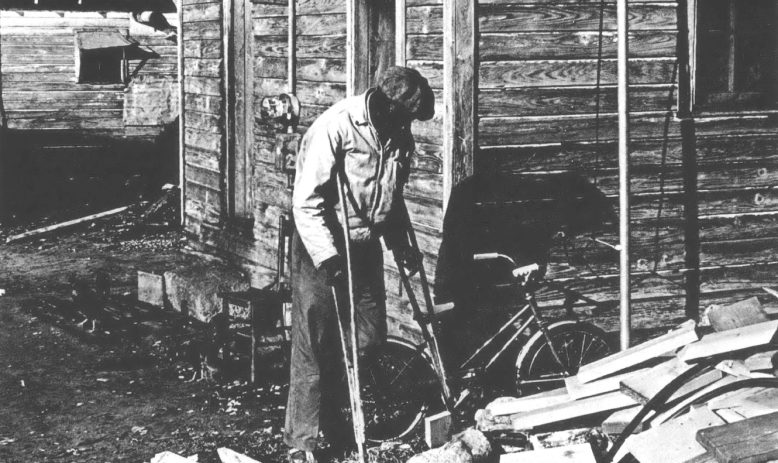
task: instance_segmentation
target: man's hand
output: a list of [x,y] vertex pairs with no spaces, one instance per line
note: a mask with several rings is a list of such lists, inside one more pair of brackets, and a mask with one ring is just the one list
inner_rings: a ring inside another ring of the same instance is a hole
[[409,277],[410,277],[418,273],[423,263],[423,255],[421,252],[414,249],[409,246],[400,246],[395,252],[395,258],[405,269]]
[[346,277],[346,271],[344,263],[340,255],[335,255],[323,261],[320,268],[326,273],[326,284],[330,286],[337,286],[342,284]]

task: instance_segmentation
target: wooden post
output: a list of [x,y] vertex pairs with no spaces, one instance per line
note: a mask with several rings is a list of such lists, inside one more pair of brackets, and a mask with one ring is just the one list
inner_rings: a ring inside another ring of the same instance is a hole
[[407,13],[406,4],[406,0],[395,0],[395,62],[397,66],[406,66],[406,17]]
[[251,57],[251,43],[253,35],[251,22],[246,20],[251,18],[251,0],[234,0],[233,31],[232,48],[234,60],[234,89],[232,93],[234,100],[234,122],[233,126],[234,136],[234,202],[235,216],[248,219],[251,215],[249,188],[250,175],[250,156],[253,139],[253,97],[253,90],[251,86],[253,67],[253,61]]
[[366,90],[369,84],[369,54],[367,4],[367,0],[347,0],[347,10],[346,14],[347,26],[347,83],[347,96],[354,96]]
[[630,275],[630,207],[629,166],[630,162],[629,153],[629,136],[628,69],[628,17],[627,0],[617,0],[618,66],[617,72],[618,82],[619,167],[620,243],[621,247],[620,256],[620,344],[622,350],[626,350],[630,346],[631,316],[630,308],[631,298]]
[[443,10],[444,44],[443,56],[444,60],[443,169],[443,204],[445,209],[453,186],[473,173],[473,155],[476,144],[474,127],[476,123],[476,76],[477,56],[476,43],[477,29],[476,0],[444,0]]
[[296,0],[288,0],[288,64],[287,69],[288,75],[287,92],[293,95],[296,91]]
[[224,98],[224,110],[223,114],[224,128],[224,146],[222,154],[224,157],[222,177],[221,216],[223,222],[235,216],[235,130],[234,125],[235,93],[233,72],[234,66],[232,39],[233,39],[232,26],[233,0],[222,0],[222,28],[223,52],[224,56],[223,63],[222,94]]
[[185,159],[186,152],[185,149],[185,114],[184,61],[183,9],[184,7],[183,0],[177,0],[177,38],[178,68],[179,128],[179,167],[180,215],[180,224],[183,228],[185,224],[186,210],[185,212],[186,198]]
[[697,184],[696,132],[693,114],[694,62],[693,58],[695,40],[693,35],[696,14],[694,10],[697,3],[693,0],[679,0],[678,13],[678,25],[679,29],[677,51],[679,70],[678,74],[679,94],[678,116],[681,120],[680,125],[682,141],[682,165],[684,196],[684,237],[685,259],[685,288],[686,292],[685,317],[696,321],[699,317],[700,282],[699,267],[700,261],[699,257],[700,249]]
[[257,331],[257,317],[256,313],[258,308],[254,302],[249,302],[251,329],[251,347],[250,360],[251,364],[250,367],[251,383],[256,385],[257,369],[256,359],[257,339],[258,335]]

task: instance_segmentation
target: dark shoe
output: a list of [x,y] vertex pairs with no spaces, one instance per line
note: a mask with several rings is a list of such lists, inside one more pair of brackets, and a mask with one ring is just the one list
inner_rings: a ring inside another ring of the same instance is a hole
[[288,459],[289,463],[316,463],[316,459],[313,453],[309,451],[298,450],[296,449],[292,449],[289,451],[289,455]]

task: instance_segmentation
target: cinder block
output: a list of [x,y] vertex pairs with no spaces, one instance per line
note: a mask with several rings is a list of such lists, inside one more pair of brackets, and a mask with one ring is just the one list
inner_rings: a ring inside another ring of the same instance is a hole
[[165,286],[167,299],[174,310],[182,311],[199,320],[207,322],[214,314],[221,311],[221,302],[217,295],[218,291],[246,291],[249,287],[249,281],[246,275],[232,268],[215,261],[198,263],[180,267],[174,270],[165,272]]
[[138,300],[158,307],[163,307],[165,300],[165,280],[163,275],[158,275],[141,271],[138,271]]

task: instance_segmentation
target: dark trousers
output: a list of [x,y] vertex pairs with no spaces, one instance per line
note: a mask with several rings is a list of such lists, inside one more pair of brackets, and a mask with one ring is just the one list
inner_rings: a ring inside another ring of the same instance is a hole
[[[292,244],[292,340],[290,385],[286,416],[284,440],[287,445],[295,449],[311,451],[315,449],[320,426],[325,428],[324,432],[344,435],[343,424],[327,430],[328,424],[337,420],[338,397],[343,397],[343,390],[346,386],[344,373],[342,348],[340,342],[332,290],[326,283],[326,273],[316,269],[296,230]],[[352,244],[352,270],[355,288],[357,338],[360,355],[381,345],[386,337],[386,314],[382,248],[379,241]],[[339,290],[338,305],[347,328],[350,320],[347,287]]]

